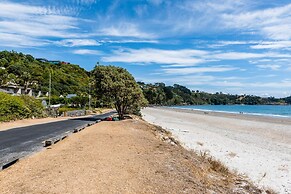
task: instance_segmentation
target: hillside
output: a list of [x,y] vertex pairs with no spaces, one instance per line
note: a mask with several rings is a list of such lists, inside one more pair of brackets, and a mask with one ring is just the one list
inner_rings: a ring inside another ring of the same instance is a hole
[[221,105],[244,104],[250,105],[277,104],[291,104],[291,97],[283,98],[279,98],[269,97],[265,98],[257,96],[251,95],[240,95],[226,94],[219,92],[213,94],[201,91],[195,90],[197,91],[192,91],[186,87],[176,84],[172,86],[166,86],[164,83],[146,84],[142,82],[138,82],[143,91],[145,97],[151,105],[200,105],[204,104]]
[[69,94],[76,93],[80,95],[87,93],[89,79],[88,72],[82,68],[77,65],[67,64],[57,63],[59,64],[52,64],[48,62],[43,62],[36,60],[33,56],[15,52],[3,51],[0,54],[0,85],[11,84],[16,84],[23,87],[35,89],[37,91],[48,92],[49,84],[49,74],[51,71],[52,77],[52,95],[64,95]]
[[[91,72],[89,72],[77,65],[65,63],[57,63],[53,64],[48,62],[36,60],[33,56],[15,52],[3,51],[0,54],[0,85],[4,85],[10,83],[44,92],[48,92],[49,82],[49,73],[52,72],[52,95],[59,96],[59,95],[76,94],[83,96],[87,95],[88,91],[89,76]],[[145,97],[150,104],[155,105],[177,105],[188,104],[192,105],[209,104],[219,105],[222,104],[246,104],[250,105],[265,104],[291,104],[291,97],[279,98],[270,97],[266,98],[252,95],[244,95],[226,94],[219,92],[213,94],[201,91],[188,89],[187,87],[176,84],[172,86],[167,86],[163,83],[147,84],[142,82],[138,82],[142,90]],[[107,104],[100,97],[97,104]]]

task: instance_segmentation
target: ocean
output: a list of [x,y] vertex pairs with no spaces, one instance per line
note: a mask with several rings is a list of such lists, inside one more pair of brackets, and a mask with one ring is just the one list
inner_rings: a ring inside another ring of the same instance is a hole
[[190,105],[186,106],[171,106],[171,108],[186,109],[200,110],[207,111],[221,112],[242,114],[260,115],[264,116],[281,117],[290,117],[291,119],[291,105]]

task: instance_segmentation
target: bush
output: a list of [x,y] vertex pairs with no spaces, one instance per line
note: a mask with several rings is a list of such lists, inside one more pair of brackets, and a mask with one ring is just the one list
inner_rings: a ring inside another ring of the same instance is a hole
[[37,100],[31,97],[25,96],[12,96],[2,92],[0,92],[0,122],[27,118],[34,117],[42,117],[43,115],[43,108],[40,102]]
[[43,112],[44,108],[40,101],[32,97],[28,96],[20,96],[20,98],[24,101],[25,105],[29,110],[29,113],[30,111],[29,117],[41,117],[43,116]]

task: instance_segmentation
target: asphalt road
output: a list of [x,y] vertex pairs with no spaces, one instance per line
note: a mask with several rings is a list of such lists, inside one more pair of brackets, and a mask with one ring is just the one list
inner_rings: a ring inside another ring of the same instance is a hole
[[1,166],[17,158],[23,157],[40,150],[43,148],[42,142],[50,138],[56,137],[66,133],[66,132],[70,131],[72,132],[75,128],[83,126],[96,121],[96,120],[105,118],[115,113],[116,112],[112,112],[104,114],[87,117],[71,119],[67,120],[48,123],[29,126],[25,127],[15,128],[8,130],[4,131],[0,131],[0,170]]

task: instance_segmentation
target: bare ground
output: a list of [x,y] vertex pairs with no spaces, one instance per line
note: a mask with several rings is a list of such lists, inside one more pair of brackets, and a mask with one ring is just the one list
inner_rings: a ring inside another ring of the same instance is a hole
[[26,158],[9,168],[0,172],[0,193],[107,193],[189,193],[193,194],[198,193],[260,193],[262,192],[236,175],[230,173],[218,162],[208,158],[204,154],[198,155],[183,148],[167,132],[160,128],[156,127],[138,119],[115,122],[103,122],[85,129],[85,130],[71,136],[57,144],[43,151]]

